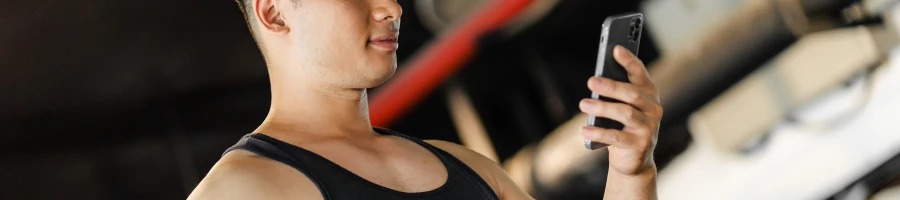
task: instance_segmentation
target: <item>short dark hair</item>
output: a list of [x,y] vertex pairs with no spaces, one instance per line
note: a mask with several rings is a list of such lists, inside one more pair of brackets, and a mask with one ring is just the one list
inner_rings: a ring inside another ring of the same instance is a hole
[[261,43],[260,39],[257,35],[257,25],[255,22],[255,17],[253,9],[253,0],[235,0],[242,12],[248,27],[251,33],[251,35],[254,39],[256,41],[257,45],[262,53],[265,54],[265,51]]

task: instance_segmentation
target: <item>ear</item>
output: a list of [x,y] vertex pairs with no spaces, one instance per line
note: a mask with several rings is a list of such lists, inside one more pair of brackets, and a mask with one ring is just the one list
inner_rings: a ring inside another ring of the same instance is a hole
[[253,10],[255,15],[261,31],[265,31],[277,33],[285,33],[290,30],[284,21],[282,12],[278,9],[281,7],[276,6],[279,0],[254,0],[254,6]]

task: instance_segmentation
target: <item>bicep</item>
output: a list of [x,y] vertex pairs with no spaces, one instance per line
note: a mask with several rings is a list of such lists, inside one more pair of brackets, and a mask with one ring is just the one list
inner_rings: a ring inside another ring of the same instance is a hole
[[475,171],[479,176],[487,182],[502,200],[529,200],[533,199],[513,181],[501,167],[495,162],[480,154],[460,145],[444,141],[428,140],[427,142],[451,154]]

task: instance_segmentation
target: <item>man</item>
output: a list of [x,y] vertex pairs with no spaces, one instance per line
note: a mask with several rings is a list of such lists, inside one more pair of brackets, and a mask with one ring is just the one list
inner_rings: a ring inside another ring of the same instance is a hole
[[[259,128],[228,150],[193,192],[188,199],[497,199],[514,200],[531,198],[512,181],[496,163],[464,147],[444,141],[422,141],[383,129],[373,129],[368,118],[367,88],[375,87],[388,79],[395,72],[398,29],[400,24],[401,8],[394,0],[238,0],[244,12],[252,33],[264,55],[269,70],[272,92],[272,100],[269,114]],[[615,119],[627,125],[622,131],[585,127],[580,130],[585,138],[609,144],[610,160],[606,197],[610,199],[655,199],[656,168],[652,158],[658,124],[662,113],[657,94],[640,60],[620,47],[615,49],[615,59],[625,66],[633,83],[622,83],[603,78],[589,78],[588,88],[599,94],[621,100],[626,103],[611,103],[588,99],[580,101],[580,109],[589,114]]]

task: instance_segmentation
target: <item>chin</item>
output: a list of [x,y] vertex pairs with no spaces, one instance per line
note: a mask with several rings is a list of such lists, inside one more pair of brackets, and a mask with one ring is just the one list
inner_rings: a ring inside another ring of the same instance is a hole
[[384,55],[371,56],[363,63],[367,64],[357,65],[357,73],[354,77],[355,81],[354,88],[372,88],[381,85],[393,76],[397,68],[397,64],[395,55],[386,56]]
[[388,80],[392,77],[396,69],[393,65],[389,67],[381,67],[376,70],[367,70],[362,74],[358,74],[352,78],[356,80],[352,84],[351,88],[373,88],[378,86],[382,84]]
[[395,72],[394,68],[390,68],[392,69],[382,71],[381,73],[376,73],[372,74],[368,80],[369,87],[365,87],[367,88],[371,88],[376,87],[382,84],[388,80],[393,76]]

